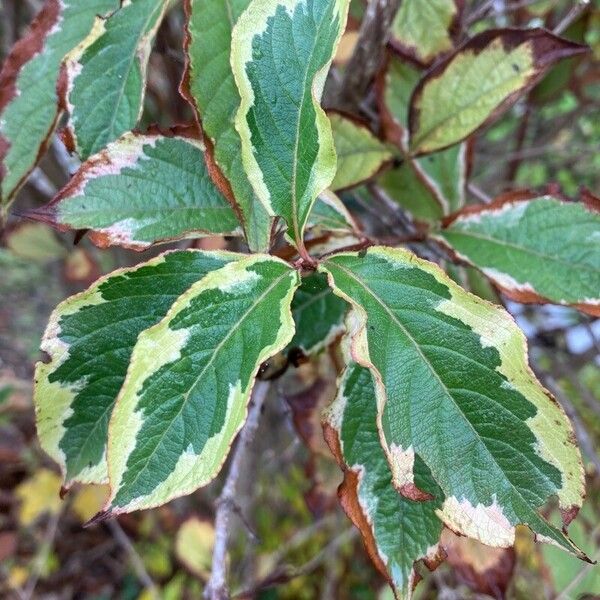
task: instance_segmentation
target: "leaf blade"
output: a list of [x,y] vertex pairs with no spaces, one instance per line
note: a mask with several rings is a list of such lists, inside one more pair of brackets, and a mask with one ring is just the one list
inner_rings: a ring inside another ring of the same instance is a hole
[[[477,267],[502,290],[517,301],[530,302],[550,301],[558,304],[574,306],[593,315],[600,315],[600,300],[598,296],[600,288],[600,246],[596,240],[600,237],[600,214],[591,206],[587,207],[582,203],[565,202],[550,196],[533,197],[511,194],[500,198],[490,205],[471,207],[455,215],[438,235],[439,239],[462,259]],[[560,236],[556,235],[556,224],[561,225]]]
[[419,560],[433,560],[436,555],[443,525],[434,512],[441,506],[443,496],[423,464],[419,462],[416,480],[419,487],[428,489],[435,494],[435,499],[417,502],[404,498],[394,488],[390,470],[379,440],[375,386],[370,371],[351,362],[342,376],[337,398],[324,415],[323,425],[325,438],[344,473],[344,481],[337,492],[342,506],[361,533],[371,559],[388,581],[398,598],[409,598],[417,582],[414,564]]
[[186,50],[187,61],[182,90],[194,108],[198,120],[213,143],[215,160],[232,186],[233,194],[244,218],[244,228],[250,249],[254,251],[265,251],[269,249],[271,232],[271,219],[263,205],[258,200],[244,172],[241,154],[241,142],[234,125],[235,117],[241,101],[234,79],[230,62],[232,30],[239,17],[249,4],[251,0],[186,0],[187,27]]
[[[410,140],[410,150],[415,155],[436,151],[457,143],[494,120],[499,114],[514,104],[520,95],[537,83],[551,65],[558,61],[587,51],[586,47],[560,38],[542,29],[500,29],[487,31],[474,37],[447,58],[431,69],[420,82],[412,96],[409,118]],[[453,93],[459,83],[464,86],[465,93]],[[482,72],[492,75],[481,78]]]
[[152,244],[205,235],[235,235],[240,233],[238,220],[232,208],[212,181],[205,159],[205,148],[202,142],[183,132],[172,137],[157,135],[127,134],[84,163],[66,187],[45,207],[28,212],[29,217],[46,222],[60,229],[90,229],[90,239],[100,247],[119,245],[137,250],[143,250]]
[[[118,8],[118,0],[84,0],[70,4],[56,0],[49,0],[31,25],[30,32],[16,44],[4,65],[0,77],[0,115],[0,143],[1,203],[8,206],[44,152],[59,118],[58,99],[55,89],[57,84],[61,62],[66,54],[87,36],[98,14],[107,14]],[[26,118],[32,113],[36,115],[35,119]]]
[[117,395],[125,377],[130,356],[139,333],[158,322],[181,293],[211,270],[216,269],[242,256],[224,252],[174,251],[134,267],[114,272],[98,280],[85,291],[64,301],[53,311],[40,348],[50,356],[50,362],[36,364],[34,397],[39,439],[44,450],[60,465],[67,488],[76,481],[84,483],[103,483],[107,481],[106,460],[105,456],[108,431],[108,421]]
[[374,136],[366,125],[356,120],[339,113],[329,112],[329,118],[331,122],[333,138],[337,157],[337,171],[331,186],[331,190],[339,190],[355,186],[369,179],[382,169],[386,163],[390,162],[394,156],[393,150]]
[[[262,362],[285,347],[293,335],[294,330],[290,307],[293,294],[299,283],[298,274],[281,260],[263,255],[255,255],[214,271],[195,284],[176,301],[163,321],[140,335],[136,344],[127,376],[114,409],[109,431],[109,474],[111,489],[108,512],[115,514],[159,505],[208,483],[218,472],[236,435],[243,423],[255,377]],[[263,325],[272,322],[277,314],[277,329]]]
[[[528,368],[525,338],[507,312],[464,291],[436,266],[399,249],[371,248],[364,257],[348,253],[328,259],[322,269],[328,273],[333,290],[349,301],[355,309],[350,319],[353,359],[374,371],[378,386],[378,408],[384,446],[396,482],[411,483],[412,475],[404,457],[407,447],[423,459],[447,498],[438,514],[450,528],[490,545],[505,546],[513,544],[515,524],[526,523],[540,537],[583,557],[564,534],[547,523],[537,512],[550,496],[557,495],[564,511],[576,511],[582,501],[584,485],[580,458],[569,421]],[[528,472],[522,479],[509,465],[518,464]]]
[[391,29],[392,37],[391,42],[394,48],[424,65],[431,64],[439,55],[452,50],[454,43],[453,37],[460,22],[464,2],[460,0],[434,0],[430,2],[423,3],[418,0],[405,0],[402,4],[392,23]]
[[104,22],[95,35],[90,36],[81,48],[66,59],[65,66],[66,82],[63,86],[64,102],[68,109],[67,133],[70,147],[84,160],[95,154],[107,145],[135,127],[142,114],[146,83],[146,69],[154,37],[168,8],[168,2],[161,0],[132,0],[114,13]]
[[288,227],[288,234],[297,245],[302,243],[302,234],[312,206],[318,194],[327,188],[335,176],[336,158],[329,120],[319,104],[326,75],[345,25],[349,2],[345,0],[255,0],[238,21],[233,32],[232,61],[234,75],[241,97],[241,104],[236,117],[236,128],[241,138],[244,167],[257,196],[271,214],[283,217]]

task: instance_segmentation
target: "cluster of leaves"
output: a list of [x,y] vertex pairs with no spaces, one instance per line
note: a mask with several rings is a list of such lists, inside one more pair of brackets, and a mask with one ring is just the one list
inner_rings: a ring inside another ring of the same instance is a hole
[[360,228],[336,193],[370,182],[414,217],[420,241],[445,257],[475,268],[508,297],[523,303],[556,303],[600,317],[600,220],[598,199],[585,190],[579,203],[554,194],[512,193],[485,204],[464,206],[473,137],[532,89],[557,62],[579,56],[587,49],[542,29],[493,29],[459,42],[455,34],[464,3],[440,0],[428,11],[417,0],[404,0],[393,23],[391,50],[375,84],[381,132],[355,115],[322,109],[320,100],[349,15],[349,0],[186,0],[186,68],[180,91],[195,111],[194,124],[135,133],[143,105],[150,47],[170,3],[162,0],[82,0],[76,3],[49,0],[27,36],[16,45],[0,75],[0,156],[2,208],[5,212],[43,152],[62,112],[66,113],[65,141],[83,162],[73,177],[48,205],[28,215],[63,230],[86,230],[94,244],[142,250],[159,243],[213,235],[242,237],[251,252],[177,250],[112,273],[60,304],[52,315],[41,345],[48,359],[37,365],[34,395],[40,444],[62,467],[65,491],[75,483],[110,483],[110,496],[96,520],[165,503],[209,483],[219,472],[246,417],[252,389],[266,362],[293,347],[312,355],[343,336],[346,362],[337,397],[324,418],[325,439],[344,473],[340,503],[361,532],[371,558],[400,598],[410,595],[417,579],[415,562],[438,563],[443,527],[494,547],[512,546],[518,524],[526,524],[540,539],[586,559],[565,532],[540,514],[549,499],[557,496],[566,527],[579,511],[584,493],[583,472],[570,421],[529,369],[525,339],[508,312],[466,291],[438,266],[415,255],[396,238],[384,247]]

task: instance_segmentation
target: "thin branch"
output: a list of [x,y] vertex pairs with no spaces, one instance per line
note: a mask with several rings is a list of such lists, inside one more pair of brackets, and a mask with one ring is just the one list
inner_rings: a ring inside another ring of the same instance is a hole
[[338,107],[351,111],[357,111],[370,85],[381,65],[385,55],[385,48],[390,36],[390,27],[400,5],[400,0],[372,0],[368,5],[360,27],[359,34],[354,53],[346,65],[341,83],[338,91],[336,103]]
[[492,198],[472,182],[469,182],[467,186],[468,191],[478,200],[484,204],[488,204],[492,202]]
[[209,600],[227,600],[229,596],[227,580],[227,549],[229,538],[229,523],[236,510],[236,489],[245,455],[257,429],[263,406],[269,391],[270,383],[265,381],[257,381],[254,390],[246,422],[241,432],[233,454],[228,474],[222,491],[217,501],[215,521],[215,541],[212,560],[212,571],[204,592],[204,599]]
[[146,569],[141,558],[132,543],[128,536],[119,523],[115,520],[108,520],[106,524],[118,543],[126,552],[133,568],[139,580],[150,593],[155,600],[159,600],[159,594],[158,589]]
[[330,559],[332,555],[341,546],[345,543],[353,540],[358,536],[358,531],[353,526],[341,532],[312,558],[301,566],[285,565],[279,565],[274,568],[272,572],[265,577],[252,587],[244,590],[238,591],[232,597],[236,599],[254,598],[260,591],[282,583],[286,583],[296,578],[312,573],[325,562]]
[[563,19],[559,23],[553,30],[553,33],[560,35],[586,11],[590,4],[590,0],[578,0],[575,4]]
[[59,521],[62,514],[62,510],[60,510],[50,516],[44,535],[44,537],[33,563],[32,573],[26,586],[20,597],[24,600],[30,600],[33,596],[35,589],[43,571],[54,543],[58,528]]

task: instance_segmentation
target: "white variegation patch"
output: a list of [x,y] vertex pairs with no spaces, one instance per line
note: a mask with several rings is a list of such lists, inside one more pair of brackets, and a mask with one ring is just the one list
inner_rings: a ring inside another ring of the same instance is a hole
[[441,509],[436,510],[436,514],[451,530],[477,540],[488,545],[498,547],[509,547],[514,544],[515,536],[515,528],[503,513],[503,509],[497,502],[495,496],[491,505],[487,506],[479,503],[474,507],[465,497],[460,501],[454,496],[445,499]]
[[411,445],[405,449],[393,442],[389,447],[388,457],[393,475],[393,482],[396,488],[400,489],[406,486],[410,486],[414,485],[414,472],[415,452]]
[[[72,414],[72,403],[78,392],[86,386],[86,378],[82,378],[78,381],[67,385],[59,381],[50,382],[49,378],[69,357],[70,346],[61,339],[60,322],[62,318],[73,314],[88,306],[97,305],[105,302],[98,288],[106,278],[102,278],[91,288],[64,301],[53,311],[41,342],[40,349],[50,357],[49,363],[37,362],[35,372],[34,403],[35,407],[37,432],[41,447],[59,464],[64,478],[66,477],[66,457],[59,445],[66,432],[64,423]],[[77,481],[84,483],[104,483],[107,477],[105,463],[86,470]],[[66,481],[67,486],[73,482]]]
[[168,312],[166,317],[161,322],[140,334],[132,355],[127,375],[115,404],[109,427],[109,470],[112,498],[120,487],[126,468],[127,460],[135,448],[137,435],[143,425],[144,417],[142,411],[138,410],[139,395],[147,379],[162,367],[180,358],[190,332],[185,329],[173,330],[169,329],[170,316]]
[[[499,207],[484,208],[483,210],[459,216],[452,224],[455,227],[460,230],[462,224],[467,224],[479,223],[487,217],[492,216],[496,219],[502,219],[507,227],[513,227],[517,226],[524,215],[530,202],[526,200],[525,201],[507,202]],[[539,200],[549,200],[553,197],[547,196],[541,196]]]

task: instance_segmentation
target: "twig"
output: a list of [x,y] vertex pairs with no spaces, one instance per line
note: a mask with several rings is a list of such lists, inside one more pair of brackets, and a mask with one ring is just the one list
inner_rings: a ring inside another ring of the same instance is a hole
[[590,5],[590,0],[578,0],[576,3],[567,14],[552,31],[558,35],[563,33],[569,26],[577,20]]
[[62,514],[62,509],[51,515],[47,525],[42,543],[33,563],[32,574],[23,592],[20,596],[23,600],[30,600],[33,596],[35,589],[43,571],[47,561],[57,533],[59,520]]
[[345,68],[344,75],[339,88],[336,104],[341,108],[352,111],[357,110],[382,62],[385,54],[385,48],[390,36],[390,27],[400,4],[400,0],[372,0],[368,5],[360,28],[355,50]]
[[139,580],[150,593],[155,600],[159,600],[158,588],[148,573],[140,557],[128,536],[117,521],[113,519],[105,522],[116,540],[128,554],[132,566]]
[[236,487],[241,473],[241,467],[249,445],[253,438],[258,426],[263,405],[268,394],[270,383],[265,381],[257,381],[254,390],[246,422],[241,432],[233,454],[228,474],[222,491],[217,501],[215,521],[215,541],[212,560],[212,571],[204,592],[204,599],[209,600],[227,600],[229,597],[227,579],[227,548],[229,536],[229,522],[235,510]]
[[477,186],[471,182],[467,186],[468,191],[478,200],[486,204],[492,203],[492,198]]
[[337,536],[311,559],[302,565],[298,566],[286,565],[281,565],[251,588],[236,592],[232,598],[254,598],[258,592],[274,585],[290,581],[298,577],[312,573],[316,569],[324,562],[343,544],[356,538],[358,534],[358,530],[351,526]]

